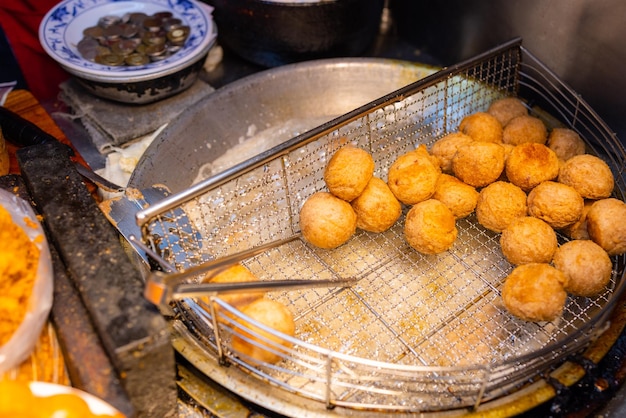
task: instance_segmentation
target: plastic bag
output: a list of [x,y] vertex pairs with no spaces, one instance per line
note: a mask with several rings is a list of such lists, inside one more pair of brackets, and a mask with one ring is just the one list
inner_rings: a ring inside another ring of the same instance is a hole
[[[11,215],[13,222],[24,230],[28,236],[39,248],[40,254],[37,273],[32,291],[28,303],[28,309],[22,322],[8,342],[0,348],[0,375],[17,366],[30,355],[40,335],[42,329],[47,320],[52,305],[53,295],[53,271],[52,262],[47,241],[46,241],[43,229],[29,203],[7,191],[0,189],[0,203]],[[27,225],[25,218],[29,220]]]

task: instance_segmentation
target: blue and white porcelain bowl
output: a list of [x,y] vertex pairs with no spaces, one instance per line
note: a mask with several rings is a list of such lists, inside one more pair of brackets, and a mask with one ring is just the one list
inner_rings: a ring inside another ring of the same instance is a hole
[[[69,73],[73,75],[96,95],[124,102],[143,103],[160,99],[164,94],[171,95],[181,90],[172,91],[178,84],[185,89],[194,81],[210,49],[215,43],[217,32],[211,13],[212,9],[205,4],[192,0],[63,0],[51,9],[44,17],[39,28],[39,40],[45,51]],[[107,66],[83,58],[76,47],[84,36],[82,30],[95,25],[102,16],[123,16],[128,13],[142,12],[149,15],[168,10],[190,28],[189,36],[180,50],[165,59],[138,66]],[[168,91],[163,94],[153,94],[148,98],[143,91],[153,85],[165,86]],[[176,77],[181,74],[186,78],[181,84]],[[140,88],[139,95],[136,94],[138,84]]]

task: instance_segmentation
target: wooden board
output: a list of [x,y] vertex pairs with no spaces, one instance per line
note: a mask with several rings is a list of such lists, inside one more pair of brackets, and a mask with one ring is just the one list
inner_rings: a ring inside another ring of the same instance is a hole
[[[46,110],[34,96],[28,90],[13,90],[7,97],[4,107],[18,114],[33,123],[46,132],[50,134],[62,143],[74,148],[71,143]],[[15,174],[19,174],[19,168],[15,156],[16,146],[10,143],[6,143],[11,158],[10,173]],[[75,151],[76,155],[73,159],[82,163],[86,164],[83,158]]]
[[[71,143],[46,110],[34,96],[28,90],[13,90],[7,97],[4,107],[16,113],[25,119],[35,124],[41,129],[54,137],[60,142],[69,146],[74,150],[75,155],[72,159],[88,167],[85,161],[75,149]],[[10,161],[9,174],[19,174],[20,170],[15,155],[17,147],[11,143],[7,141],[7,145]],[[96,198],[97,187],[90,182],[86,182],[88,188]]]

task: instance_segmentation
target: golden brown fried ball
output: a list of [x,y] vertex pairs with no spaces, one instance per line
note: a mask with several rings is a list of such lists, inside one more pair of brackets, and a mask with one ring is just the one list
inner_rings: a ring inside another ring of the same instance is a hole
[[607,163],[598,157],[588,154],[583,154],[572,157],[565,161],[561,167],[558,177],[559,182],[569,185],[577,190],[583,198],[590,199],[602,199],[610,196],[614,188],[614,177]]
[[458,148],[459,147],[473,141],[473,139],[469,136],[460,132],[455,132],[444,136],[434,143],[431,149],[431,154],[439,160],[441,170],[445,173],[452,174],[452,159],[456,153]]
[[430,199],[419,203],[412,207],[407,214],[405,222],[404,231],[405,237],[410,246],[422,254],[437,254],[448,250],[453,244],[456,239],[458,232],[455,223],[455,219],[452,213],[444,204],[434,199]]
[[505,169],[508,180],[521,188],[525,191],[529,191],[542,182],[555,179],[559,173],[559,160],[555,153],[544,144],[532,143],[525,143],[516,146],[511,152],[506,161]]
[[475,209],[479,194],[475,188],[461,181],[455,177],[447,174],[442,174],[438,180],[433,198],[438,200],[445,204],[452,212],[456,219],[464,218],[471,214]]
[[500,239],[501,250],[506,259],[512,264],[517,265],[532,263],[550,263],[558,246],[557,236],[553,228],[543,221],[534,217],[528,216],[519,218],[511,222],[502,232]]
[[[232,348],[243,355],[251,357],[254,361],[272,363],[278,362],[281,358],[281,354],[285,353],[284,348],[288,348],[292,346],[291,342],[279,336],[268,332],[254,325],[242,318],[238,318],[237,322],[251,330],[251,333],[242,329],[234,329],[237,333],[233,335],[232,342]],[[292,314],[286,306],[280,302],[264,298],[255,301],[241,309],[241,312],[251,318],[281,333],[291,336],[295,336],[295,323]],[[272,343],[265,342],[264,338],[271,341]],[[253,333],[261,335],[261,337],[252,334]]]
[[317,192],[309,197],[300,210],[300,226],[304,239],[313,245],[322,248],[328,249],[335,248],[346,242],[352,237],[356,230],[356,215],[351,205],[347,202],[327,192]]
[[599,294],[605,289],[610,280],[612,272],[612,264],[608,255],[604,249],[592,241],[588,240],[575,240],[566,243],[560,246],[555,253],[553,263],[556,268],[564,273],[567,278],[565,289],[568,293],[577,296],[591,297]]
[[530,142],[545,144],[547,140],[547,129],[544,123],[538,118],[528,115],[524,115],[513,118],[504,128],[503,133],[503,142],[508,144],[517,145]]
[[482,189],[479,194],[476,207],[476,214],[478,222],[484,227],[492,231],[499,233],[503,230],[514,220],[527,215],[527,195],[522,189],[509,182],[497,181]]
[[379,178],[373,177],[368,184],[359,197],[353,200],[351,204],[356,214],[357,218],[356,226],[363,230],[373,232],[383,232],[392,226],[398,219],[402,212],[402,207],[385,182]]
[[515,97],[506,97],[508,98],[499,99],[491,103],[487,111],[490,114],[496,118],[500,123],[505,128],[509,121],[518,116],[528,115],[528,111],[523,102],[519,99]]
[[[203,282],[210,283],[234,283],[252,281],[258,281],[257,277],[246,267],[240,264],[237,264],[230,267],[214,276],[203,279]],[[247,293],[228,293],[220,294],[219,297],[226,302],[239,309],[257,299],[261,298],[265,295],[265,291],[255,291]],[[209,304],[209,298],[203,297],[202,300]]]
[[594,202],[591,206],[587,214],[587,228],[590,238],[604,249],[610,256],[622,254],[626,252],[626,203],[616,198],[608,198]]
[[326,167],[324,173],[324,179],[329,190],[332,194],[340,198],[349,202],[359,196],[373,175],[375,166],[374,160],[370,153],[360,148],[350,145],[346,145],[338,150],[331,158]]
[[567,297],[564,287],[568,281],[564,273],[548,264],[540,263],[531,263],[516,267],[506,279],[502,289],[502,297],[504,305],[509,312],[519,318],[529,321],[551,321],[557,318],[563,311]]
[[388,185],[393,194],[399,201],[408,205],[412,205],[430,198],[435,190],[436,182],[441,172],[438,161],[435,157],[431,156],[423,145],[422,145],[415,150],[410,151],[402,155],[395,160],[390,167],[388,173]]
[[529,215],[539,218],[549,224],[552,228],[559,229],[564,228],[573,224],[581,218],[584,205],[584,200],[576,190],[570,186],[560,183],[552,181],[547,181],[541,183],[529,192],[527,202]]
[[565,161],[576,155],[580,155],[585,154],[586,148],[585,143],[575,131],[567,128],[553,128],[549,136],[547,143],[548,147],[554,151],[560,160]]
[[476,141],[479,141],[495,143],[502,143],[503,127],[497,118],[486,112],[477,112],[466,116],[462,119],[459,125],[459,131],[471,137]]
[[464,182],[474,187],[483,187],[497,180],[500,176],[503,170],[505,162],[505,151],[503,146],[499,144],[487,142],[474,141],[459,147],[452,161],[452,166],[454,175]]
[[576,240],[589,240],[590,238],[587,229],[587,214],[591,206],[595,201],[593,200],[584,200],[584,204],[582,213],[580,218],[573,224],[563,229],[562,231],[565,235],[571,239]]

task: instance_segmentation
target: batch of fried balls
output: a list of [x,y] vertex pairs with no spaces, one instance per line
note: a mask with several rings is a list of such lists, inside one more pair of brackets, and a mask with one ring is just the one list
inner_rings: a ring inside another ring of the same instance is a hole
[[[475,213],[478,223],[488,230],[499,233],[502,254],[514,267],[501,289],[503,304],[510,313],[524,321],[554,321],[562,312],[568,295],[590,297],[603,292],[611,279],[612,267],[610,256],[626,253],[626,203],[613,197],[614,177],[605,160],[586,152],[585,143],[575,131],[565,128],[548,129],[542,120],[531,115],[523,101],[514,96],[494,101],[485,112],[476,112],[463,118],[457,131],[438,139],[430,149],[423,145],[398,157],[389,167],[387,182],[374,176],[375,163],[369,152],[348,144],[338,150],[325,166],[324,179],[328,190],[315,193],[306,200],[300,211],[300,226],[304,239],[314,246],[327,249],[335,248],[350,240],[357,228],[372,232],[384,232],[401,217],[403,204],[409,206],[404,225],[404,236],[411,247],[423,254],[437,254],[450,249],[457,238],[456,220]],[[556,231],[571,239],[559,246]]]

